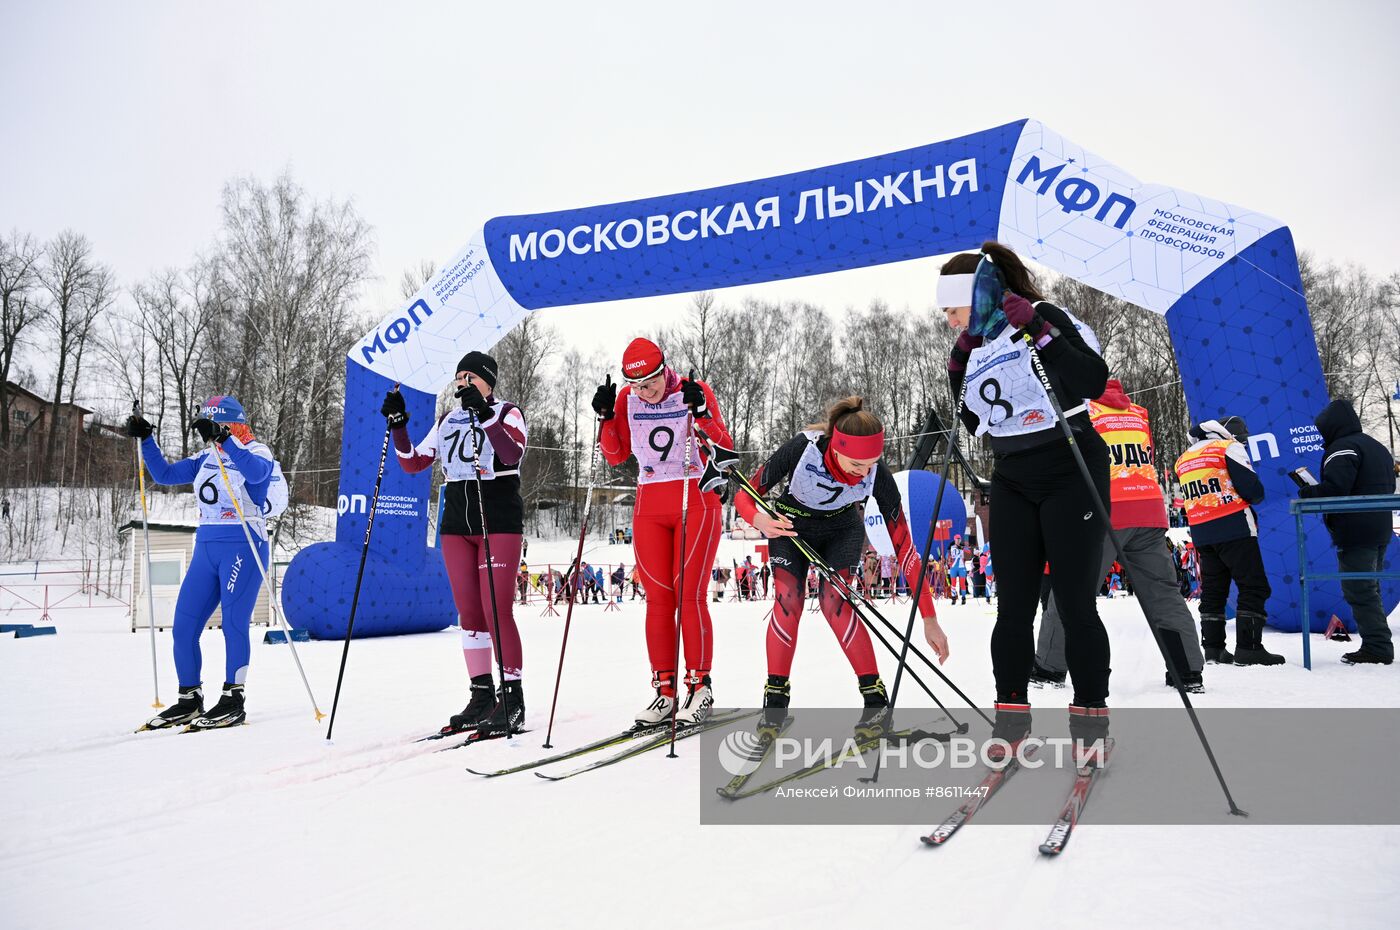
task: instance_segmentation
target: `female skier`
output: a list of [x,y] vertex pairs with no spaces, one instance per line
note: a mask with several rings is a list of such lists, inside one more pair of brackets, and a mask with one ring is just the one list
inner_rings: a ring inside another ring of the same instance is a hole
[[[460,623],[462,648],[470,680],[470,702],[439,731],[444,736],[475,728],[485,738],[506,736],[522,729],[525,710],[521,680],[523,659],[520,636],[513,615],[514,576],[521,559],[524,506],[520,491],[520,465],[526,450],[527,425],[523,412],[513,404],[496,399],[493,392],[498,376],[497,362],[484,352],[472,351],[459,360],[455,383],[460,406],[443,414],[415,448],[405,428],[409,418],[403,396],[397,391],[388,392],[381,410],[390,427],[399,464],[408,473],[420,472],[442,459],[445,502],[440,545]],[[498,691],[493,685],[493,658],[503,667],[504,680]],[[489,537],[483,538],[483,510]]]
[[[1067,662],[1075,687],[1070,727],[1084,734],[1106,726],[1109,667],[1109,641],[1096,609],[1101,551],[1109,514],[1099,513],[1033,365],[1023,333],[1033,340],[1054,391],[1072,429],[1105,507],[1109,499],[1108,449],[1090,421],[1085,399],[1102,395],[1109,374],[1092,331],[1064,310],[1044,300],[1033,277],[1014,252],[995,242],[986,242],[981,252],[956,255],[941,268],[937,298],[951,326],[961,331],[947,363],[953,396],[964,398],[958,410],[969,432],[989,436],[996,463],[992,477],[991,534],[998,539],[997,567],[1001,585],[991,643],[999,736],[1014,741],[1029,732],[1030,714],[1027,691],[1034,655],[1033,631],[1042,567],[1048,559],[1053,594],[1063,613]],[[972,310],[975,272],[985,255],[1001,275],[1001,301]]]
[[[200,515],[193,553],[178,594],[172,628],[173,649],[179,688],[179,701],[148,721],[141,729],[159,729],[182,725],[196,731],[238,726],[246,721],[244,688],[250,657],[249,624],[262,581],[241,522],[245,517],[263,567],[269,565],[265,518],[269,513],[269,488],[273,481],[275,463],[270,448],[254,439],[241,404],[232,396],[211,396],[191,426],[210,447],[174,463],[167,462],[153,435],[154,426],[137,414],[126,422],[127,435],[141,440],[142,458],[154,482],[165,485],[193,484]],[[225,648],[225,678],[221,698],[206,712],[203,703],[199,638],[215,608],[220,608]]]
[[[615,467],[636,456],[639,473],[633,523],[635,559],[646,591],[646,637],[653,677],[654,699],[635,717],[638,726],[655,726],[675,713],[678,726],[705,721],[713,702],[710,674],[713,654],[711,622],[705,595],[720,537],[722,475],[701,454],[696,436],[687,433],[687,424],[711,443],[729,451],[733,444],[711,388],[702,381],[683,379],[667,365],[661,349],[645,338],[636,338],[623,354],[622,372],[627,384],[620,392],[610,379],[596,391],[591,405],[601,421],[599,445],[606,462]],[[681,605],[681,620],[686,668],[686,694],[677,709],[675,625],[678,598]],[[682,500],[688,492],[688,511],[682,515]],[[683,580],[684,590],[677,593],[678,580]]]
[[[774,567],[775,604],[766,639],[768,680],[764,690],[765,726],[781,725],[790,699],[790,674],[803,604],[802,584],[810,564],[792,539],[799,538],[854,586],[852,566],[858,565],[865,541],[864,502],[873,494],[895,547],[898,569],[911,583],[919,577],[920,557],[904,519],[902,499],[894,477],[881,460],[885,436],[881,420],[863,408],[863,399],[852,395],[829,409],[826,423],[806,429],[780,447],[752,476],[754,489],[764,494],[784,484],[783,492],[771,503],[780,516],[770,518],[747,493],[736,498],[736,508],[743,518],[770,539],[770,561]],[[888,704],[869,634],[847,600],[824,578],[819,589],[820,606],[857,678],[858,689],[864,703],[863,724],[880,716]],[[942,662],[948,656],[948,641],[937,620],[929,584],[924,586],[919,603],[925,638]]]

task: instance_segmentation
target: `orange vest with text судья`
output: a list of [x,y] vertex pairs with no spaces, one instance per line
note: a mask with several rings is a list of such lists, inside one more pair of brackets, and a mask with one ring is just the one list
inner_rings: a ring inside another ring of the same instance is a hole
[[1188,523],[1194,526],[1247,510],[1250,506],[1237,491],[1229,476],[1226,459],[1232,440],[1215,440],[1187,450],[1176,462],[1176,471],[1181,485]]

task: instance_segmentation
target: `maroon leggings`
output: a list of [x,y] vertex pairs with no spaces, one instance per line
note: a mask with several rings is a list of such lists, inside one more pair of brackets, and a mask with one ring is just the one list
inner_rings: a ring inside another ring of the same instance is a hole
[[[441,548],[462,630],[463,649],[470,675],[474,676],[491,672],[492,660],[489,650],[494,643],[507,678],[519,678],[522,666],[522,649],[520,635],[513,616],[513,598],[520,557],[522,534],[491,533],[490,538],[496,605],[494,621],[491,604],[491,588],[487,577],[485,545],[482,536],[441,535]],[[499,641],[495,637],[495,621],[499,621]]]

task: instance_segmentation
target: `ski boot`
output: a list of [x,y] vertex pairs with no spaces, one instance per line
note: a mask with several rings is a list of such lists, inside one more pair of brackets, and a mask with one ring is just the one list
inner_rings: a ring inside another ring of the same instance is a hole
[[489,673],[472,677],[469,702],[460,713],[451,716],[448,724],[440,729],[439,736],[446,737],[475,729],[491,712],[495,704],[495,690],[492,676]]
[[763,711],[758,730],[760,738],[768,734],[775,738],[788,716],[787,712],[790,700],[790,682],[788,676],[769,675],[763,694]]
[[1030,684],[1038,688],[1047,687],[1061,689],[1065,687],[1067,674],[1065,670],[1055,671],[1050,670],[1035,662],[1030,675]]
[[187,727],[185,732],[203,731],[237,726],[246,723],[244,685],[225,682],[220,699],[214,706],[193,720]]
[[[1205,693],[1202,672],[1183,671],[1178,673],[1186,692],[1194,694]],[[1170,673],[1165,673],[1165,685],[1171,688],[1175,687]]]
[[497,693],[497,699],[491,711],[477,726],[477,738],[502,738],[521,732],[525,714],[522,685],[519,679],[504,681],[503,685]]
[[202,686],[197,685],[186,688],[180,688],[177,702],[149,720],[135,732],[163,729],[189,724],[204,712]]
[[877,674],[859,675],[859,689],[864,702],[864,707],[854,730],[855,740],[862,742],[881,737],[889,728],[890,712],[886,688]]
[[1201,622],[1202,645],[1205,661],[1221,664],[1230,664],[1234,663],[1234,657],[1227,649],[1225,643],[1225,628],[1226,620],[1223,615],[1202,615]]
[[713,698],[710,675],[697,671],[688,671],[686,677],[687,693],[676,714],[676,727],[700,725],[705,722],[710,715],[713,704]]
[[994,706],[995,720],[992,735],[992,739],[1004,741],[1008,746],[992,745],[987,747],[986,753],[987,759],[994,764],[1009,760],[1015,753],[1021,742],[1029,735],[1032,722],[1031,708],[1021,693],[999,694]]
[[635,718],[636,729],[642,729],[659,725],[664,721],[669,720],[676,703],[675,692],[674,671],[654,671],[652,685],[655,691],[655,697]]
[[1282,656],[1268,652],[1262,645],[1262,635],[1265,619],[1263,615],[1241,612],[1236,617],[1236,649],[1233,663],[1238,666],[1257,665],[1271,666],[1283,664],[1287,660]]
[[1108,737],[1109,723],[1109,710],[1102,702],[1090,706],[1071,704],[1068,709],[1070,735],[1074,742],[1074,761],[1076,769],[1104,767],[1111,741]]
[[1351,665],[1368,664],[1391,665],[1393,658],[1387,658],[1366,650],[1362,648],[1350,653],[1343,654],[1341,661],[1345,664]]

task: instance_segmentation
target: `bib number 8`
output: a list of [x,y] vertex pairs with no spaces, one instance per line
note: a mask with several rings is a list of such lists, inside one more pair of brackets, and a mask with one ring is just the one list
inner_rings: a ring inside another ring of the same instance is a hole
[[998,419],[992,419],[989,409],[989,424],[993,425],[1013,418],[1016,413],[1011,403],[1003,399],[1001,382],[994,378],[987,378],[979,385],[978,392],[981,399],[992,409],[999,408],[1004,409],[1005,415]]

